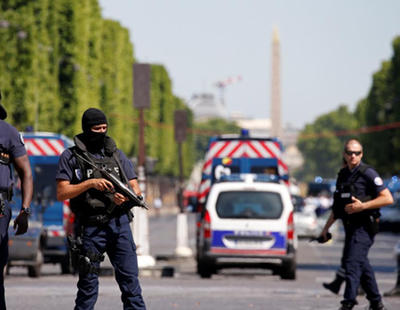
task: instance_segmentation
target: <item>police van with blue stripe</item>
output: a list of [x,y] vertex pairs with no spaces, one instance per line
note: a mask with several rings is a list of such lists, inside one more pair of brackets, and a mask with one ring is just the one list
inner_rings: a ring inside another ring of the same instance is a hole
[[287,185],[282,182],[277,175],[257,174],[246,173],[242,174],[232,174],[221,171],[218,175],[217,179],[210,189],[205,206],[202,210],[201,219],[198,223],[197,250],[197,272],[203,278],[209,278],[223,268],[250,267],[271,269],[274,274],[279,274],[281,278],[294,280],[296,276],[296,258],[297,238],[294,230],[293,215],[293,207]]

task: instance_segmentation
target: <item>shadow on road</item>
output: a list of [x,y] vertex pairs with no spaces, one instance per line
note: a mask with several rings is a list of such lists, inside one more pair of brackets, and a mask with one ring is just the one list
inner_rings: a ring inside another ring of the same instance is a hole
[[[302,264],[297,264],[297,269],[304,270],[318,270],[331,271],[335,271],[341,266],[337,265],[317,264],[313,263],[308,264],[306,263],[300,263]],[[394,273],[396,269],[390,266],[385,266],[373,265],[373,268],[375,272],[389,273]]]

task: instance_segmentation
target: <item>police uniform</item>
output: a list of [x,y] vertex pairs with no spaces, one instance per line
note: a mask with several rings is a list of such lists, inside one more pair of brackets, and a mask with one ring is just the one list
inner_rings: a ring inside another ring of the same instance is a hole
[[[361,282],[362,287],[365,291],[368,299],[372,305],[377,304],[381,302],[381,296],[379,292],[373,270],[368,259],[368,252],[374,241],[374,237],[377,231],[377,219],[380,214],[378,209],[372,210],[365,210],[361,212],[352,214],[346,214],[343,210],[345,204],[350,203],[350,201],[340,203],[340,195],[345,196],[349,190],[352,196],[362,201],[362,202],[375,199],[381,191],[385,189],[383,182],[376,171],[371,167],[361,163],[351,171],[348,167],[343,168],[339,173],[337,180],[334,207],[340,205],[341,213],[333,211],[335,218],[342,218],[346,234],[342,260],[345,271],[346,286],[342,303],[350,308],[357,303],[356,298],[358,288]],[[350,200],[350,197],[345,198]]]
[[[70,200],[71,208],[77,216],[75,226],[76,234],[81,236],[83,253],[89,258],[94,269],[79,272],[78,290],[75,309],[93,309],[98,296],[98,275],[96,271],[100,267],[101,256],[106,252],[115,270],[115,276],[121,291],[121,299],[125,309],[146,309],[141,293],[141,289],[138,278],[138,270],[136,248],[130,227],[130,219],[127,211],[121,211],[121,206],[116,206],[110,214],[107,210],[112,207],[111,197],[106,198],[106,193],[91,189]],[[98,177],[91,167],[82,165],[73,152],[82,152],[90,157],[96,164],[105,167],[119,177],[124,173],[127,179],[131,180],[136,178],[132,163],[128,159],[123,152],[116,148],[111,138],[106,136],[105,147],[93,153],[88,151],[82,143],[82,134],[75,137],[75,147],[64,151],[60,157],[56,180],[68,180],[72,184],[76,184],[90,178]]]
[[27,154],[20,134],[14,127],[2,120],[0,120],[0,188],[0,267],[0,309],[6,309],[5,303],[4,284],[3,271],[8,259],[8,229],[11,217],[11,209],[9,205],[9,201],[11,197],[13,183],[13,179],[10,165],[13,160],[14,159]]

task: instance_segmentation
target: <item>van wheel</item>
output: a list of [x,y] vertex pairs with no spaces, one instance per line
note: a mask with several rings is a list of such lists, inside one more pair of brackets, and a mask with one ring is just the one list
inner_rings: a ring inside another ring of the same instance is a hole
[[40,277],[41,273],[41,269],[43,262],[43,254],[41,249],[38,249],[36,257],[35,265],[29,266],[28,267],[28,276],[31,277],[36,278]]
[[296,262],[294,259],[283,263],[282,264],[280,275],[281,279],[294,280],[296,279]]
[[202,278],[211,278],[212,274],[213,274],[213,270],[214,268],[209,264],[204,263],[200,262],[198,262],[197,265],[197,272],[200,276]]

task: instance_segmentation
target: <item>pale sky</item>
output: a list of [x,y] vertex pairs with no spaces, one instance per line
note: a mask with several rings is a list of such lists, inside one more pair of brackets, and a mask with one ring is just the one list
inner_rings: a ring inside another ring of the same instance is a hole
[[164,64],[172,81],[174,94],[188,102],[193,94],[207,92],[219,97],[218,89],[214,86],[215,82],[240,75],[242,80],[225,88],[225,103],[229,112],[239,112],[246,116],[254,118],[265,118],[270,116],[271,45],[273,28],[277,27],[281,42],[281,88],[283,125],[288,123],[300,129],[307,123],[313,122],[317,116],[335,109],[341,104],[348,104],[352,111],[358,100],[366,96],[371,86],[372,74],[381,68],[381,61],[388,60],[392,55],[392,40],[400,34],[400,1],[395,0],[201,0],[100,0],[103,16],[117,21],[129,29],[137,62]]

